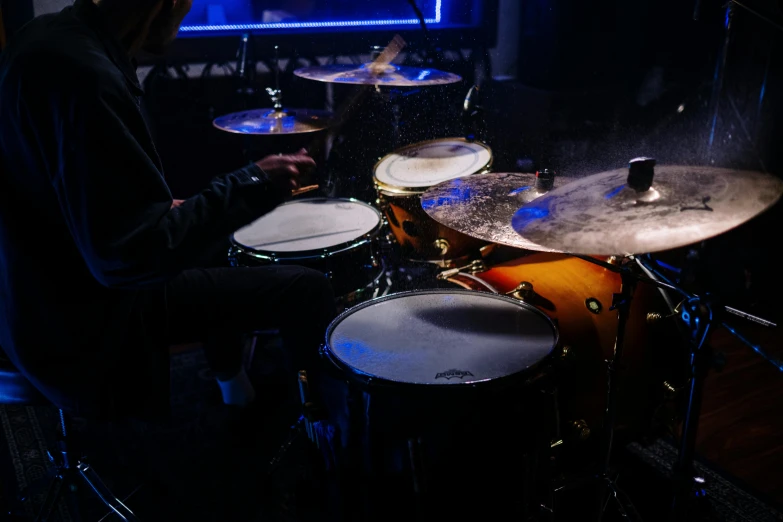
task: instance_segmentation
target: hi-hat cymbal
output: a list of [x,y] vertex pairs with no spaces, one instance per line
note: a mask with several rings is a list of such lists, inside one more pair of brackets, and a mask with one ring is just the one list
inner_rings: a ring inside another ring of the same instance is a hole
[[308,79],[331,83],[340,83],[349,84],[411,87],[457,83],[463,79],[459,75],[429,68],[419,68],[389,64],[381,64],[369,63],[360,65],[346,64],[334,64],[301,68],[294,71],[295,75]]
[[325,129],[333,124],[333,116],[331,112],[309,109],[285,109],[263,108],[238,112],[218,117],[214,120],[213,125],[218,129],[232,133],[256,135],[271,135],[309,133]]
[[648,182],[632,179],[630,169],[619,169],[589,176],[572,181],[521,207],[513,216],[512,228],[528,241],[567,253],[590,255],[626,255],[659,252],[693,244],[724,233],[750,220],[775,204],[783,192],[783,181],[773,176],[758,172],[699,166],[666,165],[653,168],[650,164]]
[[[493,172],[467,176],[447,181],[429,188],[421,197],[422,207],[428,215],[441,224],[470,236],[486,241],[528,250],[558,252],[533,243],[515,232],[511,225],[512,216],[523,204],[532,201],[546,193],[544,189],[536,186],[536,174],[528,173],[498,173]],[[554,188],[564,185],[569,180],[555,177],[553,181]]]

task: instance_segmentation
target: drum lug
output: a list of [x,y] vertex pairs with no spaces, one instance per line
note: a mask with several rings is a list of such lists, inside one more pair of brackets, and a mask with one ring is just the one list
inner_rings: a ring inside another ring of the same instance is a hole
[[591,430],[585,420],[579,419],[580,420],[570,421],[566,424],[566,429],[571,438],[575,440],[582,441],[587,440],[591,434]]
[[535,295],[532,283],[526,281],[522,281],[517,287],[510,291],[505,294],[524,302],[530,301]]
[[550,441],[550,448],[553,449],[558,448],[569,443],[584,441],[588,439],[591,435],[591,430],[584,420],[581,419],[567,422],[564,427],[564,437]]
[[569,362],[574,359],[575,355],[573,350],[571,346],[566,345],[561,348],[560,358],[562,362]]
[[590,428],[584,420],[580,419],[568,423],[567,428],[576,439],[577,440],[587,440],[590,436],[591,433]]
[[433,245],[439,252],[439,256],[446,256],[449,251],[450,245],[447,239],[439,238],[434,241]]

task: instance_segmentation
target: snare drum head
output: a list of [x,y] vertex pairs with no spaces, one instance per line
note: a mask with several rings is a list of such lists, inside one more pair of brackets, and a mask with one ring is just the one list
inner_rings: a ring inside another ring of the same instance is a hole
[[548,317],[533,307],[519,301],[489,293],[455,290],[429,290],[396,294],[364,303],[344,313],[333,322],[327,333],[326,353],[342,369],[359,376],[401,383],[427,385],[459,385],[499,379],[519,374],[545,359],[555,348],[558,338],[555,327]]
[[283,204],[249,225],[235,232],[233,238],[235,243],[252,250],[284,253],[327,250],[352,242],[377,229],[382,221],[378,211],[366,203],[348,199],[315,198],[288,202]]
[[379,161],[375,168],[375,179],[379,184],[403,190],[407,189],[426,188],[448,180],[480,172],[487,168],[492,162],[492,151],[484,144],[477,142],[470,142],[461,138],[448,138],[423,142],[407,146],[388,155]]

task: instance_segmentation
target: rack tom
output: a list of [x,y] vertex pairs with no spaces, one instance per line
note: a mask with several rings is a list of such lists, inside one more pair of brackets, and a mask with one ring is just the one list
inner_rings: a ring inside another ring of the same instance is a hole
[[322,272],[329,278],[340,301],[349,304],[366,295],[376,288],[384,270],[383,263],[378,252],[378,238],[382,224],[382,217],[378,210],[368,204],[352,199],[330,198],[312,198],[287,202],[233,234],[229,254],[229,263],[233,266],[254,266],[284,264],[305,266]]
[[489,243],[464,234],[441,224],[429,217],[422,208],[421,195],[429,188],[444,181],[489,171],[493,160],[492,150],[486,145],[477,141],[469,141],[463,138],[445,138],[416,143],[399,149],[381,159],[374,167],[374,182],[378,198],[378,204],[401,251],[402,256],[410,260],[433,262],[443,266],[452,266],[454,261],[472,257]]

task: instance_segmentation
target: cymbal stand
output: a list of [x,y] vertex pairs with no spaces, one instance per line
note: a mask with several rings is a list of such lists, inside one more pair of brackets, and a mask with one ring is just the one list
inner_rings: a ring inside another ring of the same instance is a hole
[[[701,410],[704,382],[709,369],[715,367],[720,368],[722,361],[713,352],[707,341],[714,325],[724,326],[727,330],[783,371],[783,364],[769,356],[719,319],[714,310],[730,313],[765,326],[776,326],[773,323],[732,308],[717,305],[711,296],[700,297],[689,293],[668,282],[633,274],[624,266],[617,267],[590,257],[575,255],[580,258],[619,273],[622,279],[621,293],[614,296],[612,309],[618,309],[618,330],[613,359],[609,364],[607,402],[601,458],[601,469],[597,478],[605,488],[601,497],[600,521],[603,517],[608,501],[614,498],[621,516],[629,520],[639,520],[639,516],[628,499],[616,486],[609,476],[609,467],[613,440],[617,389],[615,374],[622,352],[625,328],[633,292],[637,282],[645,282],[663,289],[673,290],[687,298],[677,308],[680,320],[688,332],[690,349],[690,388],[677,460],[673,469],[674,477],[674,495],[671,510],[673,522],[694,522],[694,505],[703,513],[709,508],[704,489],[704,479],[695,475],[694,467],[696,438]],[[655,270],[648,268],[656,276]]]
[[[731,334],[775,366],[778,370],[783,371],[783,364],[752,343],[732,327],[721,320],[719,316],[728,313],[767,327],[776,327],[775,323],[733,308],[717,304],[709,294],[704,297],[690,296],[677,307],[680,322],[688,333],[690,350],[689,357],[689,371],[690,383],[677,459],[673,469],[673,496],[670,513],[672,522],[694,522],[699,515],[706,517],[711,516],[711,507],[705,489],[705,480],[697,474],[694,467],[696,439],[701,411],[704,382],[710,368],[720,369],[724,362],[720,356],[714,353],[707,341],[714,325],[722,326]],[[646,266],[652,273],[664,279],[654,268]]]
[[719,362],[715,360],[712,349],[707,341],[715,321],[712,303],[696,296],[687,300],[681,305],[679,316],[690,332],[689,344],[690,386],[688,392],[688,400],[678,453],[678,457],[673,469],[673,478],[674,494],[671,508],[672,520],[679,522],[694,521],[692,510],[696,502],[701,509],[708,507],[703,485],[705,481],[696,475],[694,465],[696,439],[701,411],[704,382],[710,368]]
[[627,267],[621,267],[619,271],[621,278],[621,292],[613,294],[613,301],[610,310],[618,310],[618,323],[612,360],[607,361],[607,386],[606,407],[602,432],[601,451],[597,477],[599,490],[598,498],[600,503],[597,520],[600,522],[603,518],[610,500],[614,500],[622,517],[628,520],[642,520],[626,495],[617,487],[616,480],[612,478],[610,472],[611,456],[613,444],[617,404],[617,396],[619,392],[618,379],[618,373],[623,353],[626,327],[632,300],[638,279]]
[[[619,388],[618,375],[621,365],[625,341],[625,333],[634,292],[638,281],[648,281],[673,290],[671,285],[664,284],[631,272],[630,263],[625,266],[616,266],[588,256],[573,255],[621,275],[621,285],[620,292],[614,294],[611,309],[618,311],[618,321],[612,359],[607,361],[607,383],[606,404],[600,449],[600,458],[597,472],[564,480],[554,485],[553,492],[577,488],[585,483],[597,485],[597,521],[601,522],[611,501],[615,501],[615,507],[624,520],[641,522],[641,518],[629,498],[616,484],[616,477],[612,477],[611,468],[611,460],[614,438],[617,403]],[[552,511],[558,511],[553,506]]]
[[[626,328],[634,292],[638,282],[647,282],[658,287],[683,293],[683,291],[673,285],[633,273],[631,269],[632,263],[616,266],[588,256],[574,255],[574,256],[620,274],[621,278],[621,292],[614,294],[611,309],[618,311],[618,322],[612,359],[607,362],[607,384],[606,407],[602,432],[599,466],[598,472],[594,475],[577,481],[598,481],[598,508],[597,521],[601,522],[611,501],[615,501],[615,506],[623,519],[641,522],[641,517],[626,494],[618,487],[611,473],[611,457],[613,448],[617,403],[617,397],[619,392],[618,375],[623,354]],[[575,484],[566,484],[566,488],[573,488]]]

